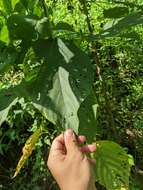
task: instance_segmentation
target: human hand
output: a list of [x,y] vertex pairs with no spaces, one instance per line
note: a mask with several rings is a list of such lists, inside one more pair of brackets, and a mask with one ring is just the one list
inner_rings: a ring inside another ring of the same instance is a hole
[[93,184],[93,176],[91,170],[91,164],[95,164],[95,160],[87,157],[86,153],[90,153],[95,151],[96,147],[95,143],[93,144],[88,145],[80,147],[78,146],[80,145],[84,142],[86,141],[85,136],[80,136],[76,137],[72,129],[68,129],[64,134],[62,134],[55,138],[52,144],[49,155],[47,164],[53,176],[57,182],[61,190],[84,190],[95,189]]

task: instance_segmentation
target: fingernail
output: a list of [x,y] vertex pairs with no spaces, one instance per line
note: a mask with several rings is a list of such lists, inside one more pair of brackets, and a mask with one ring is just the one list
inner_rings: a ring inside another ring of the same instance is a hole
[[73,130],[71,129],[67,129],[65,133],[66,136],[69,137],[73,136]]

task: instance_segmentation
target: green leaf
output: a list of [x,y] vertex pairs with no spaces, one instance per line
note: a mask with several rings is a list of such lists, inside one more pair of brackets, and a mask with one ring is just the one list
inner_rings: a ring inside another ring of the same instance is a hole
[[[46,97],[43,97],[44,98],[45,106],[41,104],[33,103],[34,106],[41,111],[46,118],[55,124],[59,124],[63,129],[72,128],[74,129],[74,131],[78,132],[78,127],[79,123],[77,115],[77,113],[80,103],[73,92],[69,82],[69,74],[64,68],[60,67],[59,67],[57,72],[56,73],[53,78],[53,85],[52,89],[47,92],[47,100],[46,99]],[[42,95],[46,96],[43,94],[40,95],[43,96]],[[47,106],[46,107],[46,102],[47,102]],[[47,101],[48,100],[49,98],[49,101]]]
[[28,8],[28,0],[20,0],[20,1],[27,10]]
[[9,24],[7,24],[11,40],[12,39],[18,39],[31,40],[36,38],[37,36],[35,29],[35,28],[38,18],[37,16],[14,14],[13,15],[9,17],[7,23]]
[[104,17],[107,18],[120,18],[126,16],[129,12],[129,11],[128,7],[116,7],[108,9],[107,9],[103,11]]
[[35,29],[38,33],[40,37],[41,38],[45,38],[49,36],[50,36],[51,32],[49,26],[49,21],[47,17],[43,17],[42,19],[38,20],[36,24]]
[[7,44],[9,44],[9,34],[8,29],[6,25],[4,25],[1,30],[0,33],[0,40],[6,43]]
[[11,0],[13,11],[14,9],[16,4],[19,3],[19,0]]
[[29,11],[30,9],[30,12],[33,12],[34,8],[39,2],[39,0],[20,0],[21,4],[24,4],[22,5],[26,8],[25,9]]
[[38,39],[38,37],[43,38],[48,37],[50,33],[49,24],[49,22],[47,18],[45,17],[41,19],[40,20],[37,16],[33,15],[32,15],[14,14],[13,15],[9,17],[7,23],[9,31],[10,37],[12,39],[21,39],[25,40],[30,41],[33,39]]
[[13,9],[12,10],[12,5],[11,0],[2,0],[3,6],[6,12],[9,14],[11,13]]
[[18,98],[15,96],[13,95],[15,94],[11,94],[9,90],[9,95],[7,90],[1,90],[0,93],[0,127],[4,121],[6,121],[9,111],[13,105],[14,105],[18,102]]
[[[78,110],[80,105],[84,100],[90,93],[92,85],[93,79],[93,71],[91,62],[87,55],[79,49],[71,42],[64,42],[60,39],[53,40],[49,39],[50,40],[41,40],[36,42],[34,46],[34,50],[41,60],[45,60],[41,66],[40,71],[34,81],[23,82],[19,85],[13,88],[5,90],[5,94],[11,92],[10,97],[11,99],[15,97],[19,98],[24,97],[29,101],[50,121],[54,124],[58,125],[64,129],[69,127],[74,129],[77,134],[78,131],[79,123],[77,115]],[[5,107],[8,107],[9,103],[7,102],[3,92],[0,93],[4,96],[1,100]],[[0,109],[3,110],[3,108]]]
[[62,125],[63,129],[72,128],[74,129],[74,131],[78,132],[78,127],[79,123],[77,115],[78,108],[79,110],[80,103],[75,95],[69,82],[69,74],[64,68],[60,67],[59,68],[53,79],[53,86],[52,90],[50,90],[48,94],[50,99],[54,105],[55,113],[57,112],[60,119],[61,118],[63,120]]
[[[125,33],[125,31],[131,27],[138,25],[143,24],[143,17],[142,12],[135,12],[137,13],[133,13],[123,18],[117,19],[113,19],[113,20],[106,23],[103,27],[103,31],[101,33],[93,35],[85,35],[84,37],[87,41],[91,41],[103,39],[117,36],[117,37],[134,38],[140,38],[139,35],[134,32],[131,32],[129,31]],[[124,33],[122,33],[123,31]]]
[[93,93],[91,93],[82,103],[78,111],[79,123],[79,133],[86,136],[87,142],[89,143],[93,143],[91,142],[95,141],[95,138],[98,130],[97,127],[96,119],[97,113],[98,104],[96,102],[95,97]]
[[16,50],[15,52],[13,48],[12,50],[7,48],[8,49],[4,49],[6,50],[2,52],[0,51],[1,56],[0,59],[0,74],[2,74],[6,71],[13,65],[14,65],[17,55]]
[[[32,86],[32,91],[31,96],[33,93],[33,100],[34,106],[41,111],[46,118],[53,123],[65,127],[63,128],[72,127],[77,133],[79,122],[78,124],[77,113],[80,103],[87,97],[90,92],[92,84],[93,78],[93,71],[91,63],[88,56],[70,42],[64,42],[60,39],[56,40],[44,40],[38,41],[34,48],[37,55],[46,60],[43,64],[37,79]],[[70,105],[68,109],[68,104]],[[67,86],[67,89],[64,87]]]
[[28,86],[25,82],[21,82],[21,84],[14,87],[10,87],[7,89],[1,89],[0,92],[0,125],[6,120],[8,115],[9,111],[13,105],[14,105],[23,97],[27,97],[25,98],[29,99]]
[[130,168],[131,167],[128,160],[128,155],[121,146],[111,141],[97,141],[97,150],[93,155],[93,156],[96,160],[95,173],[96,179],[97,181],[108,189],[111,190],[121,189],[122,187],[127,188],[128,188],[129,184]]
[[14,8],[14,12],[21,14],[25,14],[26,10],[23,4],[19,1],[15,6]]
[[113,22],[110,28],[109,26],[108,29],[104,30],[101,34],[101,36],[107,37],[109,36],[113,36],[118,34],[125,29],[127,29],[127,28],[141,24],[143,24],[143,16],[141,12],[137,12],[139,13],[134,13],[127,16],[122,19],[119,19]]

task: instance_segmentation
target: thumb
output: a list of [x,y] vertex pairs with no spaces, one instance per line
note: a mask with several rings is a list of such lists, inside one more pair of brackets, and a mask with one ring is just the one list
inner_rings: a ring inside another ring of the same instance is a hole
[[79,151],[78,145],[77,144],[77,140],[75,135],[72,129],[67,129],[64,135],[64,136],[65,145],[67,153],[72,153],[74,151]]

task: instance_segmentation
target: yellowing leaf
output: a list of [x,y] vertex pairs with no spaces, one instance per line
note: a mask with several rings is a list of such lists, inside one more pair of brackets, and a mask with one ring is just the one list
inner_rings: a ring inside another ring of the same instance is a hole
[[15,178],[18,174],[23,166],[25,162],[32,153],[35,147],[36,142],[38,141],[40,136],[42,133],[42,128],[38,128],[28,139],[25,144],[22,150],[23,154],[20,159],[17,165],[16,170],[13,177],[11,178]]

